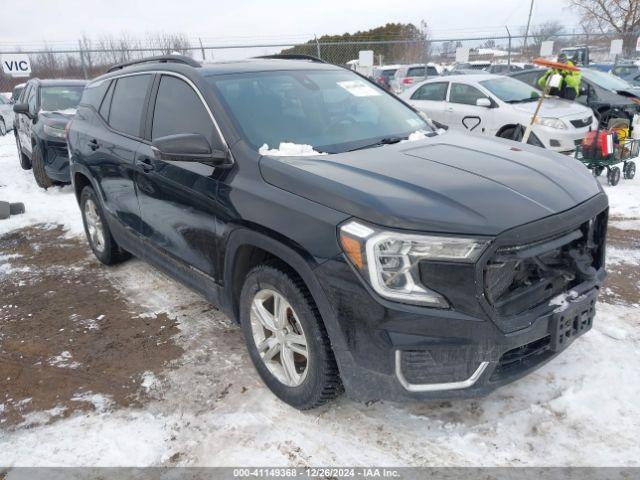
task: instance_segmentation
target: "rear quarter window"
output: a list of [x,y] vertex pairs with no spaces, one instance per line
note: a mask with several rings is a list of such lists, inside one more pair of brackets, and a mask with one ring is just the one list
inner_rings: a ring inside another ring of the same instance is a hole
[[100,81],[89,83],[85,88],[81,99],[80,104],[85,105],[91,106],[97,110],[99,110],[102,100],[109,86],[110,86],[111,80],[100,80]]
[[140,137],[142,117],[144,112],[145,102],[152,76],[149,74],[120,77],[115,84],[109,115],[109,125],[114,129],[120,132],[134,136]]

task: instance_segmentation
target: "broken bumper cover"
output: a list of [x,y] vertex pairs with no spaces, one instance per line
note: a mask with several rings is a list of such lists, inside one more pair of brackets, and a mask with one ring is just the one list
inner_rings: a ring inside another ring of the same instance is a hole
[[[319,266],[315,271],[334,313],[333,320],[342,334],[342,340],[333,344],[347,394],[359,400],[414,400],[463,398],[481,396],[538,368],[559,354],[576,338],[591,329],[599,289],[606,276],[603,261],[594,261],[595,268],[578,283],[567,284],[567,289],[549,298],[532,296],[535,304],[523,310],[513,311],[511,303],[503,317],[498,312],[498,305],[488,303],[483,287],[483,270],[504,244],[512,244],[513,238],[536,240],[535,248],[525,249],[536,253],[539,244],[557,250],[560,243],[573,242],[565,248],[575,248],[575,236],[565,234],[591,225],[590,218],[602,218],[601,242],[606,232],[606,201],[600,199],[541,223],[509,233],[510,237],[496,240],[483,259],[470,270],[453,269],[445,279],[444,270],[434,266],[432,277],[422,276],[428,282],[437,279],[441,281],[439,285],[451,305],[449,309],[428,308],[388,301],[378,296],[342,258],[334,258]],[[604,257],[604,243],[599,247],[593,247],[593,252]],[[539,257],[547,260],[548,254],[544,252]],[[551,281],[549,288],[559,286]]]
[[[348,395],[356,400],[366,401],[383,399],[401,401],[412,400],[464,398],[483,396],[500,386],[518,379],[543,365],[560,353],[576,338],[591,329],[599,287],[606,274],[602,269],[595,281],[582,284],[573,289],[576,298],[569,298],[560,306],[543,305],[539,310],[543,312],[527,328],[505,334],[490,320],[475,318],[449,310],[435,311],[418,307],[374,301],[366,291],[358,292],[352,287],[348,293],[338,293],[337,319],[347,340],[347,351],[336,351],[341,374]],[[338,267],[325,265],[329,270]]]

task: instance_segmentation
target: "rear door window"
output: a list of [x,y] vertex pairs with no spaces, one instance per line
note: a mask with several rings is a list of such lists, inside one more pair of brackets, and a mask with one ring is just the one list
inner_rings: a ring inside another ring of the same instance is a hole
[[446,95],[448,83],[446,82],[439,82],[435,83],[428,83],[423,85],[416,90],[411,97],[412,100],[419,100],[442,101],[446,100]]
[[477,100],[483,98],[489,98],[476,88],[470,85],[458,83],[453,83],[451,87],[449,102],[454,103],[470,105],[476,105]]
[[152,75],[148,74],[142,74],[119,78],[116,82],[110,109],[108,121],[111,127],[120,132],[137,137],[141,137],[141,126],[145,105],[145,100],[151,83]]
[[173,76],[163,75],[158,90],[153,117],[152,130],[152,139],[177,134],[202,134],[216,149],[221,143],[217,137],[214,125],[202,101],[194,89],[184,81]]

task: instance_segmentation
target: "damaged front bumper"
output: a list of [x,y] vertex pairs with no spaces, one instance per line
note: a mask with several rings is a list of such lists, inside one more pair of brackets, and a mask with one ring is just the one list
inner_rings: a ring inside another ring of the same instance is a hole
[[[606,233],[607,201],[603,194],[569,211],[506,233],[498,238],[475,265],[459,265],[449,272],[444,265],[429,265],[421,275],[426,285],[445,295],[451,305],[451,309],[441,310],[391,302],[378,297],[356,274],[343,258],[327,261],[315,270],[335,314],[334,319],[345,341],[335,343],[346,346],[335,351],[347,394],[363,401],[380,399],[403,400],[439,399],[481,396],[536,369],[557,355],[592,326],[599,289],[606,276],[604,265],[604,237]],[[514,261],[504,257],[505,248],[515,245],[528,248],[511,250],[528,269],[532,263],[540,268],[535,275],[526,276],[520,272],[507,278],[514,283],[500,288],[487,296],[486,269],[496,261]],[[563,254],[554,256],[547,252],[555,250]],[[591,265],[586,265],[586,258],[591,258]],[[530,250],[531,245],[542,248]]]

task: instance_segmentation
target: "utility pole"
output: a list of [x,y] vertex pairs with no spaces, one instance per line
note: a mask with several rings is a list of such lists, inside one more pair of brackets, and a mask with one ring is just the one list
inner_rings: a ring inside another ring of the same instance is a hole
[[534,0],[531,0],[527,23],[525,33],[523,48],[523,54],[527,55],[526,54],[527,42],[528,32],[529,34],[530,25],[532,14],[534,4]]
[[202,60],[205,61],[206,59],[205,52],[201,38],[199,38],[200,48],[201,48]]
[[89,77],[87,69],[85,62],[81,40],[78,40],[79,50],[79,54],[80,58],[81,66],[83,73],[84,79],[88,79]]

